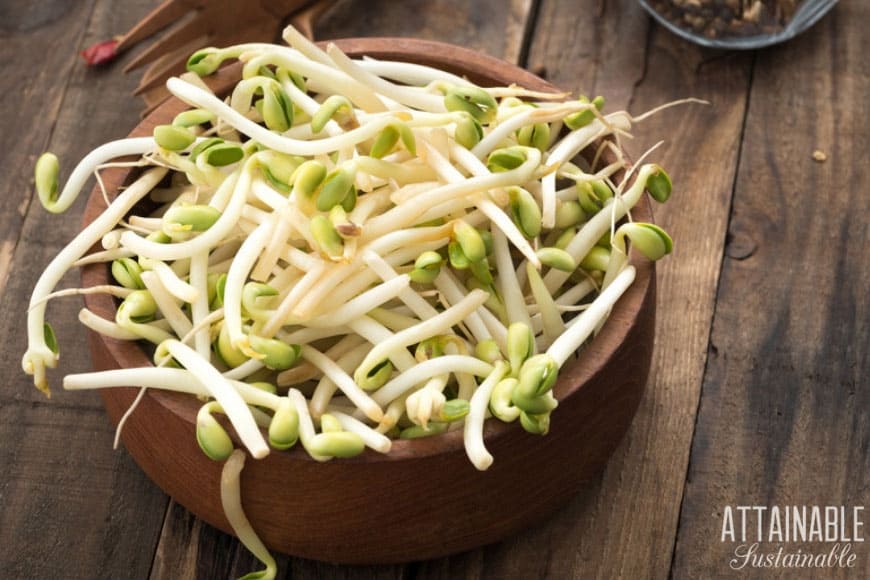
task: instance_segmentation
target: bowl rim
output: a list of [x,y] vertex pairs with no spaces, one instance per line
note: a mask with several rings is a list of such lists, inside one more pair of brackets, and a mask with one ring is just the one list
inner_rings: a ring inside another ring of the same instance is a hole
[[[493,86],[513,83],[535,90],[561,92],[554,85],[513,64],[468,48],[438,41],[398,37],[341,38],[330,41],[354,58],[368,55],[381,59],[403,60],[437,66],[467,76],[472,80]],[[557,401],[570,397],[604,369],[637,322],[639,311],[654,291],[655,265],[632,251],[628,260],[637,270],[635,281],[615,305],[602,329],[583,349],[585,356],[575,356],[561,368],[554,391]],[[367,448],[360,456],[340,460],[342,464],[391,462],[429,457],[449,453],[464,453],[462,428],[440,434],[411,440],[393,439],[389,453],[378,453]],[[192,432],[199,405],[191,395],[149,388],[143,395],[191,426]],[[136,366],[154,366],[138,342],[122,341],[88,330],[119,365],[128,368]],[[141,120],[127,136],[150,136],[154,126],[190,107],[171,96]],[[202,79],[219,92],[229,88],[240,76],[241,65],[233,63]],[[97,315],[113,320],[116,307],[112,298],[104,294],[84,294],[85,305]],[[82,287],[110,283],[109,272],[104,262],[81,267]],[[521,428],[518,422],[506,423],[490,418],[485,421],[484,436],[489,443]],[[271,453],[259,461],[316,462],[299,445],[289,450]],[[88,199],[83,218],[83,226],[89,224],[106,206],[99,186],[95,186]],[[103,175],[103,181],[110,194],[126,181],[135,169],[108,169]],[[648,195],[644,195],[641,201],[632,211],[633,219],[653,221]],[[230,429],[229,433],[242,449],[234,430]],[[553,420],[570,420],[558,415],[558,407]],[[98,243],[89,253],[101,249]],[[653,300],[649,307],[656,308]]]

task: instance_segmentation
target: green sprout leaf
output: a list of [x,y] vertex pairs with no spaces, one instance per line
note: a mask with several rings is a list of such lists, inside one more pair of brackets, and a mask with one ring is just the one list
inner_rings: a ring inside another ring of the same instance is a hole
[[670,253],[673,249],[673,242],[670,236],[661,228],[655,224],[647,223],[634,222],[625,224],[619,228],[617,233],[622,236],[627,237],[631,240],[632,246],[643,254],[647,258],[654,261],[659,259]]
[[508,189],[510,210],[513,220],[525,237],[532,239],[539,235],[542,227],[542,212],[537,202],[532,194],[525,189],[520,187],[510,187]]
[[168,125],[157,125],[153,131],[153,136],[158,146],[171,151],[182,151],[191,145],[195,141],[196,137],[190,130],[182,126]]
[[670,197],[672,190],[672,183],[669,175],[661,167],[657,167],[657,171],[652,174],[647,178],[646,185],[646,189],[655,200],[660,203],[664,203]]
[[196,423],[196,438],[200,447],[207,457],[215,461],[224,461],[232,454],[234,447],[232,440],[217,420],[212,416],[211,412],[222,412],[220,405],[213,401],[202,406],[197,414]]
[[111,271],[113,278],[123,287],[135,290],[145,288],[144,284],[141,278],[142,268],[137,261],[131,258],[120,258],[112,262]]
[[51,211],[57,199],[59,184],[59,162],[57,157],[51,153],[43,153],[38,159],[34,171],[35,184],[40,201],[45,208]]

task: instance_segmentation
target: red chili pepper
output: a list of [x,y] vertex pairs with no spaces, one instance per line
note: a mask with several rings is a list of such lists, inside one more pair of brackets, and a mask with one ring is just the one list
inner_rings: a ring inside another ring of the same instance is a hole
[[116,48],[118,44],[117,38],[96,43],[83,50],[80,54],[86,62],[88,66],[98,66],[112,61],[117,55]]

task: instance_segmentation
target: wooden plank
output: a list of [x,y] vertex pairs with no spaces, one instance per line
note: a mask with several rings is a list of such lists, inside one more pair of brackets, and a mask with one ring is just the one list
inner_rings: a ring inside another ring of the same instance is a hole
[[[51,373],[56,395],[49,401],[33,389],[31,380],[20,371],[25,313],[31,289],[43,267],[79,229],[82,202],[64,216],[52,216],[31,200],[33,161],[46,148],[59,154],[66,175],[77,160],[99,143],[122,136],[136,122],[140,105],[130,95],[135,82],[113,70],[85,69],[77,54],[81,49],[127,28],[151,7],[151,0],[137,0],[118,10],[111,1],[83,2],[4,3],[4,56],[3,98],[15,102],[0,108],[4,130],[0,138],[5,155],[0,217],[5,247],[11,248],[10,270],[0,267],[0,278],[5,289],[0,299],[6,345],[0,353],[5,380],[0,391],[0,435],[2,439],[0,482],[0,567],[5,576],[83,579],[99,576],[119,578],[147,576],[166,503],[165,497],[152,485],[125,453],[112,450],[113,431],[95,394],[69,394],[59,390],[59,373]],[[83,332],[75,319],[79,304],[70,299],[49,307],[49,316],[59,336],[64,373],[90,370]],[[76,285],[78,274],[66,276],[61,286]]]
[[[30,185],[35,158],[48,141],[54,125],[49,121],[56,116],[61,105],[70,71],[77,59],[75,48],[79,43],[93,2],[53,2],[37,11],[25,0],[15,0],[3,4],[0,20],[3,40],[0,44],[0,59],[3,63],[4,74],[0,76],[0,115],[4,128],[0,135],[0,148],[4,153],[4,178],[0,186],[0,286],[1,293],[9,276],[13,255],[21,232],[22,220],[30,203]],[[37,65],[31,55],[36,51],[40,53]]]
[[[0,464],[11,467],[0,475],[0,495],[4,499],[0,515],[0,565],[5,577],[87,579],[102,576],[118,578],[145,576],[151,564],[152,549],[162,517],[164,501],[161,494],[125,453],[112,451],[111,444],[112,430],[101,408],[89,406],[61,406],[43,403],[13,402],[0,406],[0,436],[5,443],[0,449]],[[16,386],[26,388],[17,381]]]
[[[660,138],[668,142],[650,157],[662,162],[674,179],[675,193],[667,205],[655,207],[656,219],[675,239],[675,253],[659,264],[657,343],[647,392],[629,433],[602,474],[559,513],[541,525],[502,544],[440,562],[423,564],[419,578],[451,578],[468,569],[468,577],[637,578],[664,578],[668,575],[705,359],[744,110],[751,55],[735,55],[714,60],[714,53],[691,46],[654,26],[647,39],[647,19],[635,2],[552,1],[542,3],[530,53],[530,68],[545,67],[549,79],[566,88],[583,87],[583,92],[606,95],[611,110],[627,106],[636,113],[675,99],[691,96],[708,99],[713,106],[684,106],[674,111],[665,111],[641,124],[628,148],[635,157]],[[573,13],[587,15],[580,18],[564,18]],[[699,127],[703,127],[704,138],[698,139]]]
[[[814,569],[754,568],[749,564],[738,572],[728,568],[741,542],[721,541],[724,506],[853,506],[867,506],[870,487],[868,360],[868,301],[870,251],[866,247],[870,166],[867,162],[870,65],[866,58],[870,45],[865,31],[855,24],[870,20],[870,4],[843,1],[811,31],[789,43],[758,54],[729,231],[730,240],[721,281],[709,357],[676,550],[674,577],[813,578],[870,578],[870,550],[865,543],[850,543],[857,558],[853,568]],[[829,553],[834,542],[782,542],[785,553]],[[775,553],[781,542],[764,540],[758,552]],[[811,155],[816,148],[827,153],[827,162],[815,162]],[[758,538],[750,531],[747,544]],[[752,531],[758,519],[750,518]]]
[[402,36],[443,41],[472,48],[514,63],[518,62],[522,52],[526,26],[534,4],[533,0],[510,0],[506,2],[484,1],[466,2],[455,0],[432,2],[418,0],[401,2],[386,0],[373,0],[362,3],[342,0],[326,13],[314,30],[316,40],[364,36]]
[[605,95],[611,109],[626,108],[634,95],[635,88],[643,79],[647,64],[645,59],[650,21],[633,1],[604,2],[599,0],[584,0],[573,2],[558,0],[541,0],[536,25],[532,32],[530,49],[526,68],[544,77],[556,86],[576,94]]

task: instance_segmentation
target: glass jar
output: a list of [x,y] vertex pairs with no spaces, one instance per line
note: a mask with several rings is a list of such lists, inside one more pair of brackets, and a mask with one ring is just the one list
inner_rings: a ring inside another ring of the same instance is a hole
[[788,40],[811,26],[836,4],[837,0],[638,0],[660,24],[683,38],[704,46],[733,49],[754,49]]

